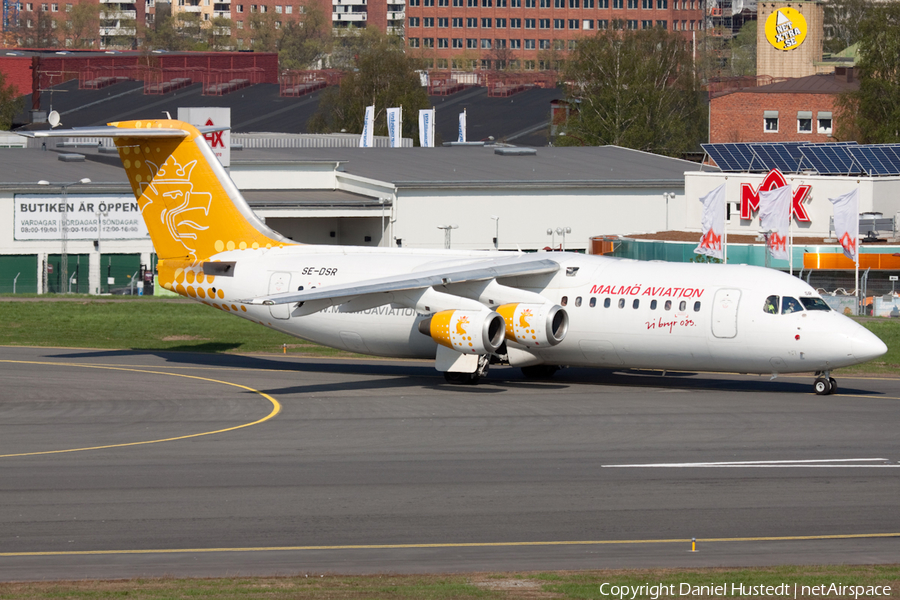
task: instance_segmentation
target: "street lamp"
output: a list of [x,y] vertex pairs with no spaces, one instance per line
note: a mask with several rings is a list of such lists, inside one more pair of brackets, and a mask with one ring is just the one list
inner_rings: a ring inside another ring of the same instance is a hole
[[561,247],[564,252],[566,249],[565,244],[566,234],[571,233],[571,227],[557,227],[557,228],[555,233],[562,236],[562,243]]
[[64,292],[67,291],[68,284],[67,269],[67,215],[68,211],[67,200],[67,193],[69,187],[80,184],[88,184],[92,182],[89,178],[83,178],[77,181],[61,183],[59,182],[50,182],[46,180],[39,180],[37,185],[58,187],[62,190],[62,207],[60,221],[61,243],[60,279]]
[[499,216],[491,216],[490,218],[495,221],[495,235],[493,241],[495,249],[499,250]]
[[438,229],[444,230],[444,245],[445,249],[451,249],[451,230],[458,228],[458,225],[454,224],[452,225],[447,225],[437,226]]
[[663,194],[665,200],[666,212],[665,230],[668,231],[669,229],[669,201],[675,198],[676,194],[671,192],[667,192]]

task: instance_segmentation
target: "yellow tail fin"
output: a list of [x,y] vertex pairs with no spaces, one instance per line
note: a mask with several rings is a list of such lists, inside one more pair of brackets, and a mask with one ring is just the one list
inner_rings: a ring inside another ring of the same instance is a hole
[[[225,250],[278,246],[294,243],[270,229],[254,214],[197,129],[188,123],[175,120],[152,120],[111,123],[118,128],[148,130],[148,136],[116,137],[115,142],[159,259],[203,260]],[[185,137],[153,137],[150,130],[177,129],[187,132]]]

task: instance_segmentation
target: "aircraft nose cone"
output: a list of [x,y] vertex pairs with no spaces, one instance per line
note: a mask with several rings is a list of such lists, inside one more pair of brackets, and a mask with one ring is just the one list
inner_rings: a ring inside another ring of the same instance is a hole
[[865,329],[861,328],[851,338],[851,352],[854,357],[861,361],[867,361],[879,357],[887,352],[887,347],[885,343],[875,335]]

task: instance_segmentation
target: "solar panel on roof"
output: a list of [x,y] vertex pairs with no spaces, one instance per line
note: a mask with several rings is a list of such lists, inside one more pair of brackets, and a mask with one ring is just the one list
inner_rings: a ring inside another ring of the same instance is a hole
[[[703,144],[701,145],[705,152],[714,160],[716,164],[722,171],[741,172],[749,171],[752,163],[754,159],[754,155],[750,148],[750,144],[746,143],[717,143],[715,144]],[[757,169],[762,170],[762,167],[756,167]]]
[[884,152],[884,156],[882,159],[882,163],[889,162],[895,174],[900,174],[900,144],[880,144],[872,146],[880,149]]
[[868,146],[853,146],[846,149],[868,175],[873,176],[890,174],[890,167],[883,164],[876,149]]
[[847,175],[861,172],[860,166],[854,164],[854,160],[847,150],[846,145],[828,144],[822,145],[812,145],[801,146],[800,150],[803,155],[803,165],[813,168],[820,174]]
[[799,159],[793,157],[782,144],[751,144],[751,149],[760,160],[753,163],[755,167],[760,161],[767,170],[778,169],[784,173],[789,173],[796,172],[799,164]]

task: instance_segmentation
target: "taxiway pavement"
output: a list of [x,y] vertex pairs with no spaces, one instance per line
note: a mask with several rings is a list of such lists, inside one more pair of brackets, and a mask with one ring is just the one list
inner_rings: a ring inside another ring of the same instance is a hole
[[[548,382],[528,382],[514,369],[494,369],[480,386],[450,386],[428,363],[406,362],[0,347],[0,528],[0,580],[316,573],[418,572],[895,562],[900,554],[900,449],[900,379],[838,377],[840,393],[825,397],[811,394],[812,377],[768,377],[570,369]],[[690,553],[690,538],[698,539],[698,552]]]

